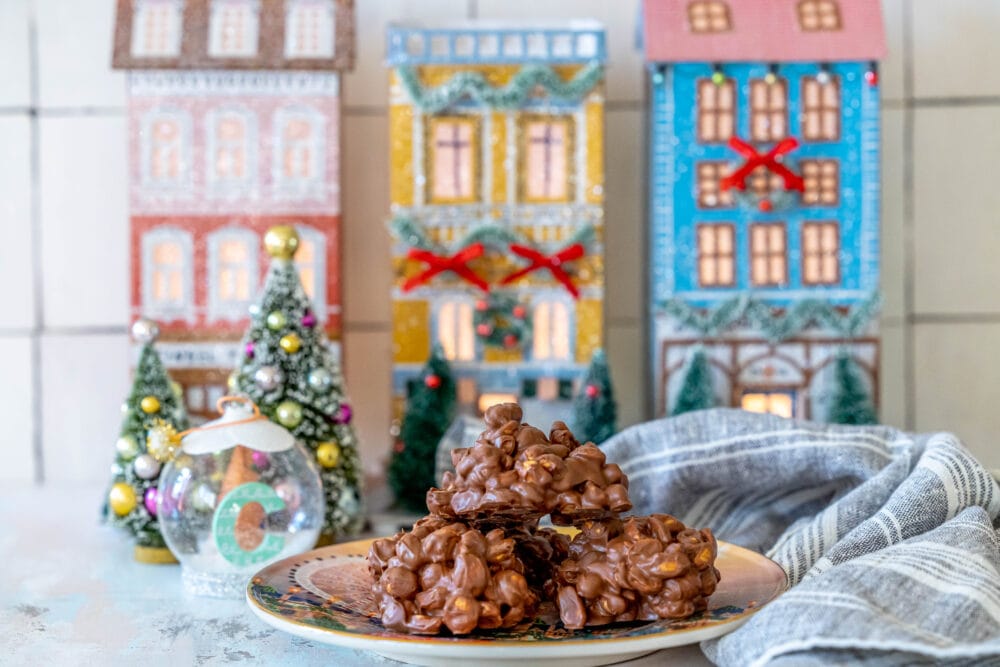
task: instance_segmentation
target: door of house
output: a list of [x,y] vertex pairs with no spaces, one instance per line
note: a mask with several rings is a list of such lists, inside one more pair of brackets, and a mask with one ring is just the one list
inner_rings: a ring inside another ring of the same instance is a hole
[[798,405],[798,392],[793,388],[759,387],[747,387],[742,390],[740,401],[740,408],[752,412],[775,415],[787,418],[800,416],[800,409]]

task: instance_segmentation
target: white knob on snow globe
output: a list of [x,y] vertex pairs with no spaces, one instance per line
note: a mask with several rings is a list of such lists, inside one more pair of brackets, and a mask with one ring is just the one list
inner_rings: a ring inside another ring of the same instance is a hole
[[221,418],[182,434],[181,451],[164,469],[159,480],[157,506],[160,528],[167,544],[181,564],[184,587],[189,593],[222,597],[242,597],[249,578],[265,564],[313,548],[319,535],[325,510],[321,478],[313,460],[288,431],[261,415],[257,406],[247,398],[227,396],[217,402]]

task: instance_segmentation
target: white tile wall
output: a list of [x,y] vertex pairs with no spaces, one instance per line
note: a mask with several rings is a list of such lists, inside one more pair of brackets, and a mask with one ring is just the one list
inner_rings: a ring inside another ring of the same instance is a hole
[[[9,425],[0,478],[32,478],[35,452],[43,456],[46,479],[105,479],[119,420],[118,407],[127,389],[124,76],[109,69],[114,1],[105,0],[0,0],[0,253],[0,335],[8,360],[0,387],[0,421]],[[993,184],[1000,147],[1000,44],[994,35],[1000,11],[996,0],[949,2],[883,0],[890,50],[882,70],[884,113],[884,343],[881,367],[884,420],[909,428],[955,429],[990,465],[1000,465],[991,437],[998,430],[996,377],[1000,369],[1000,300],[994,295],[1000,269],[995,257],[1000,190]],[[388,450],[389,325],[386,214],[387,210],[384,30],[390,20],[419,20],[430,23],[463,19],[560,18],[593,15],[609,26],[608,193],[608,345],[623,426],[641,420],[646,413],[643,281],[645,144],[642,65],[633,47],[637,0],[358,0],[358,66],[344,84],[345,334],[346,375],[356,410],[365,468],[374,473]],[[41,365],[32,366],[32,346],[40,346]],[[33,263],[41,267],[42,280],[34,280]],[[30,417],[37,408],[43,417],[37,425]]]

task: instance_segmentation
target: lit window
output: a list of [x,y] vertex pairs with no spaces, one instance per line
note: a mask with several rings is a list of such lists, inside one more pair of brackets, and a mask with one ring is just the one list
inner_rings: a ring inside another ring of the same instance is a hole
[[835,206],[839,203],[839,170],[838,161],[831,159],[813,159],[800,161],[804,186],[802,196],[802,204],[813,205]]
[[181,31],[183,0],[137,0],[134,8],[131,38],[131,53],[137,57],[173,57],[180,54],[182,29]]
[[802,105],[801,128],[803,139],[810,141],[835,141],[839,139],[840,131],[840,94],[838,80],[834,77],[828,75],[826,81],[821,81],[814,77],[807,77],[802,80]]
[[754,286],[778,286],[787,283],[786,230],[784,223],[751,224],[750,250],[751,254],[751,281]]
[[731,29],[729,10],[726,3],[716,0],[703,0],[688,3],[688,20],[691,32],[696,33],[710,33],[725,32]]
[[254,232],[244,229],[230,228],[215,232],[208,237],[209,266],[209,309],[213,319],[240,319],[246,316],[247,311],[257,286],[258,270],[258,238]]
[[260,6],[258,0],[213,0],[211,7],[210,26],[209,55],[213,57],[251,57],[256,55],[258,50],[259,14]]
[[569,311],[567,304],[561,301],[544,301],[535,305],[533,312],[532,328],[533,344],[533,358],[537,360],[570,360],[571,349]]
[[805,31],[834,31],[842,29],[839,10],[836,0],[801,0],[798,4],[798,13],[800,28]]
[[214,184],[225,186],[246,186],[254,180],[256,169],[254,157],[254,150],[257,143],[255,119],[250,113],[243,111],[224,111],[219,113],[209,113],[207,121],[208,131],[208,144],[206,152],[208,180]]
[[550,118],[526,117],[523,126],[523,144],[521,153],[523,157],[523,200],[534,203],[555,202],[564,202],[570,199],[570,181],[572,158],[573,118]]
[[735,227],[730,224],[702,224],[697,226],[698,260],[698,279],[700,287],[714,287],[731,286],[735,284],[735,259],[734,254],[735,238]]
[[145,233],[142,240],[142,296],[143,312],[152,317],[171,319],[181,318],[191,314],[193,304],[192,275],[192,239],[189,233],[180,229],[161,227]]
[[750,174],[747,181],[748,190],[758,197],[766,198],[775,192],[780,192],[784,190],[784,181],[781,176],[764,166],[761,166],[754,169]]
[[698,83],[697,105],[698,123],[698,140],[703,143],[723,143],[728,141],[734,133],[735,113],[735,84],[733,80],[727,79],[720,84],[716,84],[710,79],[700,79]]
[[473,308],[470,303],[461,301],[443,303],[438,310],[437,317],[437,338],[448,360],[457,361],[466,361],[473,360],[475,356],[475,342],[473,332]]
[[775,415],[780,417],[789,418],[794,417],[794,393],[782,391],[761,391],[744,393],[741,400],[741,408],[750,412]]
[[503,403],[515,403],[518,399],[514,394],[506,393],[484,393],[479,397],[478,406],[480,413],[485,413],[491,406]]
[[478,125],[476,119],[471,117],[436,117],[429,120],[428,146],[430,171],[428,180],[429,194],[428,199],[433,203],[469,203],[478,200],[478,161]]
[[334,55],[335,24],[334,0],[287,0],[286,5],[285,42],[285,55],[289,58],[328,58]]
[[733,205],[733,198],[730,190],[722,190],[720,184],[721,180],[730,174],[730,166],[724,162],[699,162],[697,166],[697,197],[698,205],[702,208],[712,208],[729,207]]
[[279,187],[300,191],[322,186],[325,175],[324,154],[325,138],[324,121],[321,115],[310,109],[281,109],[275,117],[276,148],[274,152],[274,165],[275,179]]
[[837,222],[808,222],[803,224],[802,233],[803,283],[809,285],[832,285],[840,282],[840,249],[839,226]]
[[295,225],[300,237],[299,248],[295,255],[295,262],[303,288],[313,305],[314,311],[318,319],[322,320],[325,312],[326,302],[326,296],[324,279],[326,275],[325,262],[326,245],[327,241],[323,233],[315,229],[301,225]]
[[750,83],[750,132],[752,140],[758,142],[767,142],[778,141],[785,138],[788,133],[787,110],[787,82],[779,77],[770,82],[764,79],[753,79]]
[[163,187],[180,186],[186,184],[190,178],[190,120],[185,112],[154,111],[147,116],[143,124],[142,148],[143,152],[143,174],[145,183],[152,186]]

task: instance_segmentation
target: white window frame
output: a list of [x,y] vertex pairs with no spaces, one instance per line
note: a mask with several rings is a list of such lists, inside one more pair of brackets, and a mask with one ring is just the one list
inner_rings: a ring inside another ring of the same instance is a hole
[[[192,181],[192,118],[186,110],[168,108],[152,109],[141,118],[141,176],[144,187],[154,190],[173,191],[190,188]],[[153,127],[158,121],[169,120],[176,123],[179,131],[178,140],[178,155],[179,170],[176,178],[158,178],[154,176],[152,168],[154,145]]]
[[[209,234],[207,240],[208,262],[208,320],[213,321],[225,320],[237,321],[247,317],[248,309],[256,295],[259,279],[259,236],[251,230],[234,226],[217,229]],[[238,266],[232,268],[247,270],[249,285],[248,294],[246,300],[222,300],[219,295],[220,284],[220,273],[224,268],[220,254],[223,243],[232,241],[244,243],[248,251],[242,267]]]
[[[442,297],[434,306],[434,342],[441,345],[447,359],[452,362],[468,362],[475,361],[477,356],[477,343],[475,334],[474,315],[474,302],[464,296]],[[442,332],[446,325],[453,329],[453,345],[441,339]],[[450,322],[443,321],[448,317],[449,308],[455,313]],[[466,321],[468,325],[466,331],[462,331],[462,320]]]
[[[326,252],[327,236],[320,231],[304,225],[295,225],[300,239],[300,245],[307,243],[313,245],[313,259],[312,266],[314,278],[313,292],[311,299],[314,314],[318,322],[325,322],[327,308],[326,277],[327,273],[326,260]],[[296,259],[296,266],[301,278],[301,271],[303,263]]]
[[[531,305],[532,325],[531,358],[538,361],[557,362],[572,362],[575,354],[574,317],[573,303],[562,297],[552,293],[534,298]],[[554,332],[555,326],[557,309],[565,311],[565,332]],[[558,334],[565,333],[565,348],[564,353],[557,353],[556,346]]]
[[[133,12],[130,49],[133,56],[140,58],[169,58],[179,56],[181,48],[183,0],[135,0]],[[150,37],[147,29],[151,21],[156,20],[152,16],[152,12],[163,12],[162,17],[166,17],[167,25],[158,26],[163,33],[160,47],[146,48]]]
[[[336,28],[335,6],[333,0],[286,0],[285,33],[284,49],[286,59],[300,58],[332,58],[335,52]],[[307,21],[318,16],[319,20],[315,24],[315,47],[309,47],[301,41],[300,27],[303,21]]]
[[[297,106],[278,109],[274,115],[272,175],[277,195],[282,198],[291,199],[322,198],[326,176],[325,168],[327,144],[326,139],[326,118],[315,108]],[[310,176],[306,178],[290,177],[284,174],[284,159],[287,146],[284,137],[286,124],[294,120],[304,120],[309,123],[311,138],[307,143],[310,150]]]
[[[258,55],[260,27],[260,0],[212,0],[209,21],[209,41],[208,50],[209,56],[217,58],[243,58],[254,57]],[[243,37],[244,41],[241,48],[233,48],[228,46],[225,41],[223,20],[227,9],[237,9],[241,9],[248,12],[247,23]]]
[[[244,108],[235,107],[211,110],[206,116],[206,124],[205,178],[209,186],[209,192],[215,196],[224,196],[228,194],[240,194],[252,189],[258,180],[257,165],[257,118],[253,112]],[[223,141],[218,135],[218,123],[229,118],[238,118],[243,124],[244,133],[243,144],[245,173],[242,178],[218,175],[216,167],[216,154],[223,145]]]
[[[145,233],[141,241],[142,263],[142,310],[148,317],[165,320],[185,319],[192,322],[195,314],[193,284],[193,239],[190,233],[182,229],[174,227],[159,227]],[[154,250],[163,242],[176,243],[182,251],[181,272],[182,296],[180,303],[166,303],[155,301],[153,297],[154,291],[153,279],[157,267],[154,261]]]

